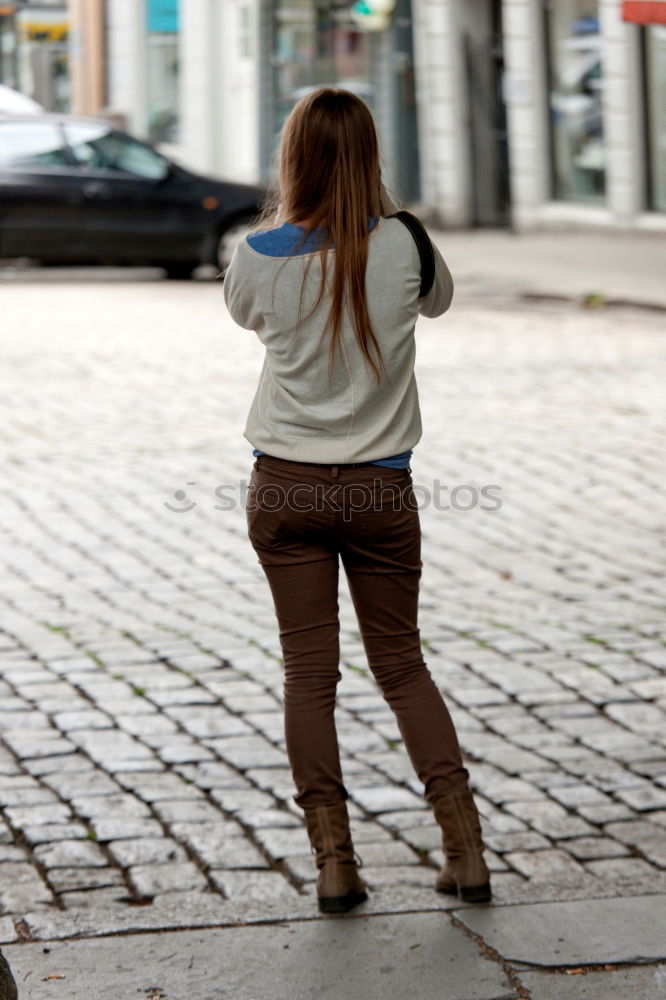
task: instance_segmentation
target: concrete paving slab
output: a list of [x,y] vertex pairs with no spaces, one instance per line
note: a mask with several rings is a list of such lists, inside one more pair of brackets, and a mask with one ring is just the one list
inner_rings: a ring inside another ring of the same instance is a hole
[[666,1000],[666,965],[625,968],[616,968],[609,971],[599,970],[577,975],[565,975],[540,971],[520,975],[520,981],[526,987],[532,1000],[625,1000],[632,997],[638,1000]]
[[[268,899],[248,902],[227,900],[198,893],[180,892],[157,898],[153,905],[79,908],[65,912],[48,908],[24,914],[22,922],[32,941],[47,941],[173,930],[188,930],[284,921],[327,920],[320,912],[312,895],[288,899]],[[373,891],[355,915],[382,915],[411,912],[441,912],[461,906],[455,898],[408,887],[396,887]],[[13,919],[6,917],[7,933],[0,941],[0,945],[10,944],[18,940]]]
[[366,1000],[399,1000],[416,995],[422,1000],[515,1000],[516,995],[500,966],[488,958],[464,933],[454,927],[445,914],[430,913],[355,918],[350,915],[313,922],[294,922],[260,926],[115,937],[52,943],[46,952],[43,944],[11,945],[4,950],[19,985],[21,1000],[114,1000],[145,996],[153,1000],[309,1000],[316,997],[362,997]]
[[456,911],[457,918],[507,960],[539,966],[574,966],[590,964],[645,962],[666,960],[666,895],[654,895],[638,897],[519,905],[473,910]]

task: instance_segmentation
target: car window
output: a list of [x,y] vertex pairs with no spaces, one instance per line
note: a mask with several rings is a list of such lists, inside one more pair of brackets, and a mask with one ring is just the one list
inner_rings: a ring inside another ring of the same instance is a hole
[[69,165],[60,131],[53,122],[0,122],[0,167],[17,169],[33,167],[53,167]]
[[82,123],[66,123],[65,129],[68,142],[78,163],[89,168],[116,170],[147,179],[163,179],[168,171],[167,161],[157,152],[104,124]]

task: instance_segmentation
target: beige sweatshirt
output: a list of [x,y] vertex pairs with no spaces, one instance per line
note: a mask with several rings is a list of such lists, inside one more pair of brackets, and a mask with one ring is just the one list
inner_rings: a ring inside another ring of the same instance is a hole
[[[383,375],[380,385],[360,352],[354,331],[345,312],[339,345],[329,383],[329,334],[321,338],[331,300],[326,294],[315,313],[296,330],[300,295],[307,260],[312,254],[275,258],[252,248],[245,237],[236,247],[224,281],[224,296],[231,316],[239,326],[255,332],[266,349],[259,382],[247,419],[244,437],[257,449],[279,458],[318,463],[369,462],[409,450],[420,440],[422,428],[417,386],[414,374],[416,321],[419,313],[433,318],[447,311],[453,296],[453,280],[440,252],[433,246],[436,264],[435,283],[426,297],[419,299],[420,261],[415,241],[403,223],[394,218],[381,218],[369,235],[366,275],[366,300],[371,326],[378,340],[390,379]],[[306,316],[315,301],[322,273],[316,254],[303,289],[302,316]],[[334,250],[329,252],[329,279],[332,274]]]

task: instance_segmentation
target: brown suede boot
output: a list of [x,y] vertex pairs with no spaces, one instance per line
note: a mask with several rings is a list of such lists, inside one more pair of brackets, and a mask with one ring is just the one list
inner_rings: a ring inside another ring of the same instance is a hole
[[332,806],[323,806],[304,810],[308,834],[319,872],[317,883],[318,906],[322,913],[343,913],[367,899],[366,887],[359,876],[351,838],[346,802],[342,801]]
[[443,847],[446,860],[439,873],[435,886],[438,892],[457,895],[467,902],[488,902],[491,898],[490,873],[483,859],[484,846],[482,841],[480,821],[471,791],[467,785],[434,801],[433,806],[435,817],[443,832]]
[[17,987],[9,965],[0,951],[0,1000],[17,1000]]

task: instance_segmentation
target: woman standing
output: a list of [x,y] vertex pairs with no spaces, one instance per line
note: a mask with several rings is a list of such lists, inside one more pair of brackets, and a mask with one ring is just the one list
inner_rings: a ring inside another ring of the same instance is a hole
[[419,514],[412,489],[410,457],[422,431],[414,368],[416,318],[441,316],[450,306],[454,285],[444,260],[435,248],[435,283],[420,299],[420,259],[413,237],[398,218],[382,186],[376,130],[367,106],[348,91],[323,88],[299,100],[285,123],[281,143],[278,206],[265,214],[263,226],[239,242],[225,276],[224,293],[231,317],[243,328],[256,331],[267,352],[243,436],[255,447],[247,509],[249,538],[267,578],[275,606],[284,661],[284,700],[286,745],[296,789],[295,802],[302,807],[318,870],[317,893],[321,912],[344,912],[368,898],[352,845],[334,716],[339,667],[338,573],[342,560],[370,669],[396,718],[408,753],[441,828],[446,861],[436,880],[436,889],[482,903],[492,896],[478,818],[452,719],[422,657],[417,612],[421,567]]

